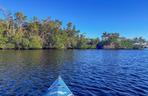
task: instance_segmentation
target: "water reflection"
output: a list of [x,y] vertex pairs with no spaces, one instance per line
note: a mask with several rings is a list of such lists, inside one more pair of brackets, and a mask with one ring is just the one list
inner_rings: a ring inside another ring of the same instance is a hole
[[132,96],[136,96],[140,95],[145,96],[148,94],[148,79],[147,70],[148,66],[147,62],[148,56],[148,51],[146,50],[141,51],[135,50],[133,51],[129,50],[123,51],[125,50],[114,51],[116,50],[36,50],[16,51],[8,50],[6,51],[0,51],[0,96],[39,96],[43,95],[51,84],[57,77],[59,75],[61,75],[67,84],[76,96],[121,96],[119,95],[128,96],[126,95]]

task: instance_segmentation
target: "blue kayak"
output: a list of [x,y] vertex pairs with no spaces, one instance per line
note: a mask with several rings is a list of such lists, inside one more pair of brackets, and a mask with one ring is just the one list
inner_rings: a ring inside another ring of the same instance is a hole
[[60,76],[59,76],[57,80],[52,84],[48,90],[47,94],[44,96],[75,96],[73,94],[64,82]]

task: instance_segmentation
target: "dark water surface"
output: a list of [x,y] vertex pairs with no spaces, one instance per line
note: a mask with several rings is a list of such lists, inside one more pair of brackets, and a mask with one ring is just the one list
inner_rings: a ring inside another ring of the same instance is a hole
[[148,50],[117,50],[119,51],[111,50],[54,50],[39,50],[17,51],[8,50],[6,51],[0,51],[0,96],[42,96],[46,92],[48,88],[57,77],[60,74],[64,80],[75,95],[76,96],[148,96]]

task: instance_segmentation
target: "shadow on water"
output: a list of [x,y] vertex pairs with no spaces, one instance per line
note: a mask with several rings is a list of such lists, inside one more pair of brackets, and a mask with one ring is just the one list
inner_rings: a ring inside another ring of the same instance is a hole
[[[42,51],[44,50],[38,50],[32,51],[34,50],[20,51],[12,51],[8,50],[10,51],[1,51],[0,54],[0,78],[1,76],[0,83],[0,94],[4,94],[8,95],[12,94],[13,95],[20,94],[21,96],[24,94],[30,94],[30,91],[34,93],[31,94],[41,95],[38,93],[42,93],[40,91],[44,89],[47,89],[51,83],[49,82],[53,81],[53,79],[57,78],[61,71],[61,69],[64,63],[65,58],[71,59],[69,58],[72,56],[66,57],[65,54],[65,50],[57,50],[55,51],[49,50]],[[47,88],[45,87],[43,86],[47,86]],[[38,91],[40,92],[35,92]]]

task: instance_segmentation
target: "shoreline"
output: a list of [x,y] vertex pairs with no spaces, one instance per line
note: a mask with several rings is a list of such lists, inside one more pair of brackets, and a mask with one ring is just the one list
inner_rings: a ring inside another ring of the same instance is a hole
[[121,49],[123,48],[117,49],[104,49],[90,48],[81,48],[83,49],[77,48],[67,48],[69,49],[65,48],[65,49],[63,47],[63,49],[49,48],[36,48],[24,49],[25,48],[18,49],[12,48],[14,49],[0,49],[0,50],[112,50],[116,51],[121,50],[143,50],[148,48],[136,49]]

